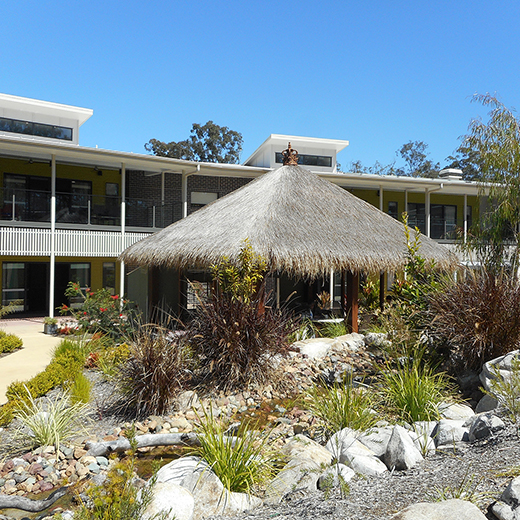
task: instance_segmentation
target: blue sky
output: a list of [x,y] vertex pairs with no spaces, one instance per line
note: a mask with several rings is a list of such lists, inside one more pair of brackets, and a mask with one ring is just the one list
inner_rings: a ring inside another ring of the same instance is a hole
[[272,133],[310,136],[350,140],[350,145],[337,159],[344,165],[359,159],[366,165],[396,161],[396,150],[407,141],[422,140],[429,145],[430,159],[441,162],[455,150],[471,119],[487,112],[470,99],[474,93],[496,92],[508,107],[517,106],[520,93],[520,4],[512,1],[451,0],[447,1],[309,1],[287,2],[264,0],[113,2],[109,0],[35,1],[2,2],[0,42],[0,92],[92,108],[95,114],[80,130],[81,145],[141,153],[150,137],[166,141],[186,139],[193,124],[210,120],[244,134],[243,161]]

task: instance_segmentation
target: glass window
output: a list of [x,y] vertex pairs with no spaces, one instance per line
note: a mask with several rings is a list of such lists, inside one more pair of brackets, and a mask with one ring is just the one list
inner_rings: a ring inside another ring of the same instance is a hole
[[116,277],[116,273],[115,262],[103,262],[103,287],[109,291],[113,295],[115,295],[115,291],[116,285],[115,286]]
[[25,263],[18,263],[4,262],[2,265],[2,305],[8,305],[11,303],[15,303],[15,311],[23,311],[25,304]]
[[[70,263],[69,274],[70,281],[74,282],[79,284],[82,291],[84,292],[90,285],[90,263]],[[70,298],[70,307],[74,308],[78,308],[82,305],[83,301],[81,297]]]
[[[332,167],[332,156],[323,156],[313,155],[299,154],[298,159],[298,164],[303,165],[309,166],[313,166]],[[281,152],[275,152],[275,163],[283,163],[283,158]]]
[[395,201],[389,201],[388,204],[388,214],[393,217],[393,218],[398,219],[398,203]]
[[40,123],[30,122],[19,120],[2,117],[0,117],[0,131],[14,133],[38,136],[71,141],[72,139],[72,128]]
[[408,225],[413,228],[417,227],[421,233],[425,234],[426,227],[425,226],[425,203],[408,203],[407,214],[408,212]]

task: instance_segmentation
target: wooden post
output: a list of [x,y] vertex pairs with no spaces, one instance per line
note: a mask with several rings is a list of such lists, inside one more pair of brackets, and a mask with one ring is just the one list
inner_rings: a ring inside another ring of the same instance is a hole
[[385,294],[385,275],[384,271],[381,271],[380,276],[380,284],[379,291],[380,289],[379,302],[380,310],[382,311],[384,310]]
[[358,332],[358,326],[359,282],[359,273],[353,273],[350,271],[347,272],[347,294],[346,317],[346,324],[349,332]]
[[345,271],[341,271],[341,299],[340,301],[341,309],[343,317],[346,317],[346,313],[347,311],[346,306],[346,302],[345,281]]

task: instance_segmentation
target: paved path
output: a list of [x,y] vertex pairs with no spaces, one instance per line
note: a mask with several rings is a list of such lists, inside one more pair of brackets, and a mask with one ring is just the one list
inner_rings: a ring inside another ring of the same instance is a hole
[[14,333],[23,340],[23,349],[0,358],[0,404],[6,403],[5,391],[10,383],[17,380],[24,381],[29,379],[43,370],[51,360],[54,347],[58,344],[61,338],[49,335],[43,334],[43,318],[17,318],[7,317],[0,320],[0,328],[9,333]]

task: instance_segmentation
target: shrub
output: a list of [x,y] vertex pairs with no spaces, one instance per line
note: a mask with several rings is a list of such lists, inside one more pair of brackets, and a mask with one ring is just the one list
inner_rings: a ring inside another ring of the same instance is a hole
[[86,342],[80,342],[67,339],[61,341],[54,351],[53,358],[45,370],[26,382],[20,382],[16,381],[10,384],[6,391],[6,395],[8,402],[0,409],[0,425],[6,425],[13,419],[13,409],[22,407],[23,403],[28,403],[31,399],[35,399],[44,395],[54,388],[74,378],[83,367],[88,350]]
[[128,358],[120,367],[115,376],[118,385],[124,398],[122,405],[125,409],[135,411],[138,415],[149,414],[162,414],[166,412],[177,392],[184,387],[191,377],[191,368],[193,364],[192,352],[188,344],[180,336],[175,336],[171,330],[161,328],[154,325],[145,325],[139,329],[132,339]]
[[439,416],[438,406],[446,397],[453,388],[446,374],[442,372],[436,372],[428,365],[422,365],[421,356],[417,355],[413,360],[401,362],[394,370],[389,364],[382,372],[382,383],[380,389],[383,399],[387,405],[390,412],[407,422],[438,420]]
[[130,356],[130,346],[126,343],[122,343],[105,349],[100,352],[96,362],[98,367],[107,379],[116,376],[120,366],[127,361]]
[[490,391],[483,391],[497,399],[498,403],[504,407],[506,412],[514,423],[518,424],[520,420],[520,360],[518,356],[514,356],[511,361],[511,369],[508,375],[504,376],[499,367],[495,364],[492,368],[492,373],[493,377],[490,382]]
[[358,430],[366,430],[375,424],[379,418],[373,409],[376,404],[375,394],[362,386],[354,387],[351,373],[340,384],[336,383],[332,386],[315,386],[307,392],[306,406],[309,410],[323,421],[328,436],[346,427]]
[[0,353],[9,353],[13,351],[22,347],[23,343],[22,339],[17,336],[13,334],[7,334],[0,338]]
[[20,406],[15,410],[15,414],[24,427],[18,430],[16,437],[32,448],[42,446],[54,446],[58,454],[60,442],[73,437],[84,430],[81,424],[86,419],[86,407],[84,403],[69,404],[69,394],[65,392],[63,396],[53,399],[44,399],[36,400],[28,393],[28,401],[20,398]]
[[430,296],[431,327],[434,335],[446,344],[451,363],[474,369],[480,369],[484,363],[518,348],[520,341],[520,285],[516,279],[504,272],[497,274],[487,271],[467,272],[458,282],[445,283],[442,289]]
[[201,445],[195,448],[192,453],[201,457],[208,463],[228,491],[251,493],[255,487],[271,479],[274,475],[276,467],[276,462],[274,454],[269,448],[269,432],[260,433],[256,431],[248,430],[248,423],[242,423],[234,438],[230,437],[225,433],[229,425],[215,420],[211,412],[204,410],[204,414],[197,428]]
[[[124,460],[115,462],[111,465],[107,475],[107,479],[100,485],[91,484],[86,493],[92,503],[88,505],[82,502],[81,508],[74,514],[74,519],[79,520],[142,520],[146,509],[153,499],[153,488],[156,482],[156,477],[155,473],[145,487],[140,491],[135,484],[137,459],[135,438],[130,440],[132,448]],[[165,512],[151,516],[146,516],[147,520],[166,520],[173,517]]]
[[220,294],[214,294],[209,302],[201,302],[189,327],[189,339],[201,364],[203,382],[212,384],[224,390],[233,390],[244,387],[253,382],[263,384],[271,378],[272,356],[286,353],[288,349],[288,338],[296,326],[283,312],[272,309],[264,309],[261,298],[248,302],[232,299]]
[[91,389],[92,387],[91,383],[88,379],[82,372],[78,372],[75,377],[70,387],[70,399],[72,404],[80,403],[87,404],[90,400]]
[[130,334],[133,328],[130,306],[129,302],[116,295],[111,295],[109,291],[105,289],[101,289],[95,292],[88,289],[84,293],[77,282],[69,282],[65,295],[70,298],[82,299],[83,302],[79,308],[72,308],[66,305],[60,306],[60,313],[65,314],[70,313],[77,321],[80,331],[85,332],[94,333],[100,331],[114,338],[122,338]]
[[319,330],[319,335],[322,337],[331,338],[335,338],[347,334],[345,323],[344,320],[340,322],[329,322],[322,325]]

